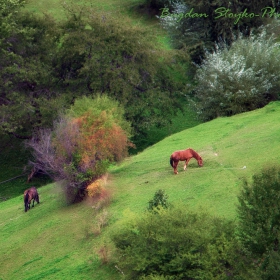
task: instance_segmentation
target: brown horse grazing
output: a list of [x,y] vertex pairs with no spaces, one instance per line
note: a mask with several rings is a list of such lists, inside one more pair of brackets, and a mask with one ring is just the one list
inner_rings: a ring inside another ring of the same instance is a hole
[[175,175],[176,174],[178,174],[177,167],[179,161],[185,161],[184,170],[186,170],[188,164],[191,159],[191,158],[195,158],[197,161],[199,166],[202,167],[203,165],[203,161],[202,159],[197,152],[196,153],[193,149],[189,148],[190,149],[176,151],[172,153],[172,154],[170,157],[170,165],[173,167]]
[[25,212],[27,212],[29,208],[30,210],[30,205],[33,198],[33,203],[32,207],[34,207],[34,201],[36,200],[37,203],[39,203],[39,196],[36,188],[34,187],[32,187],[24,191],[24,198]]

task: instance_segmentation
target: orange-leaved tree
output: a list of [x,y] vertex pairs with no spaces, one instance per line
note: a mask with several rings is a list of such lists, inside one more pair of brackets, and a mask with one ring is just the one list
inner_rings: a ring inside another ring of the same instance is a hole
[[[63,183],[69,199],[79,196],[84,195],[86,187],[106,172],[110,163],[122,160],[127,154],[128,147],[133,145],[129,140],[131,133],[130,124],[124,119],[124,109],[115,101],[105,96],[98,96],[95,98],[84,97],[75,101],[74,105],[56,123],[50,137],[41,137],[37,135],[37,140],[30,141],[33,153],[35,159],[34,164],[41,164],[38,168],[53,176],[55,180]],[[50,139],[47,144],[45,139]],[[45,159],[48,154],[48,160]]]

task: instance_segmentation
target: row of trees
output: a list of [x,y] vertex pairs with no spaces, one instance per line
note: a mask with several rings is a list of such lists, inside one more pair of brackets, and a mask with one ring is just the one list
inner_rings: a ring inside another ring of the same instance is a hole
[[126,279],[206,279],[245,279],[279,279],[280,270],[279,265],[279,233],[280,225],[279,212],[280,206],[279,202],[280,190],[280,166],[271,166],[263,169],[253,177],[252,182],[244,181],[243,187],[239,196],[238,213],[238,222],[232,222],[212,216],[204,211],[194,212],[184,205],[171,205],[167,203],[167,196],[162,190],[158,191],[149,203],[148,211],[144,214],[122,223],[121,228],[117,228],[112,240],[116,248],[117,267],[122,271]]
[[100,94],[105,94],[117,100],[124,106],[126,119],[130,121],[133,127],[135,135],[139,137],[144,135],[149,127],[166,124],[169,118],[182,103],[181,91],[187,78],[184,68],[180,62],[187,61],[187,55],[174,51],[164,52],[157,47],[156,39],[148,29],[134,25],[126,19],[121,17],[116,18],[106,14],[101,15],[90,9],[75,5],[65,6],[66,19],[59,22],[55,21],[51,16],[40,16],[22,11],[22,1],[2,0],[1,4],[0,43],[0,132],[7,133],[23,138],[30,138],[36,129],[51,127],[54,120],[58,117],[58,113],[68,108],[78,98],[82,96],[96,96]]

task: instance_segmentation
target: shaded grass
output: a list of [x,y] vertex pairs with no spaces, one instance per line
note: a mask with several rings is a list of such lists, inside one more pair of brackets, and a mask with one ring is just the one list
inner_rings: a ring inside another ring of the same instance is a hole
[[163,127],[157,128],[159,127],[151,127],[148,131],[147,129],[147,133],[146,137],[139,138],[135,139],[137,140],[136,145],[137,149],[131,149],[131,154],[135,154],[142,151],[143,149],[148,147],[160,141],[166,137],[186,129],[191,128],[201,123],[196,117],[195,113],[191,110],[193,109],[187,107],[183,112],[179,111],[178,112],[173,118],[172,116],[172,122]]

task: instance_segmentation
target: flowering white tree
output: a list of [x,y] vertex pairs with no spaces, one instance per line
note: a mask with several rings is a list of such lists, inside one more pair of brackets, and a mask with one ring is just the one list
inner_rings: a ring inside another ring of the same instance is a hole
[[196,96],[198,100],[196,104],[197,110],[203,119],[207,120],[215,118],[219,116],[227,116],[251,110],[262,107],[272,100],[278,99],[280,91],[279,83],[280,73],[280,66],[279,62],[280,58],[279,42],[276,42],[273,36],[268,37],[264,30],[258,35],[252,35],[246,39],[241,37],[234,42],[230,48],[225,45],[217,45],[216,50],[212,53],[207,53],[203,64],[199,66],[196,75]]

